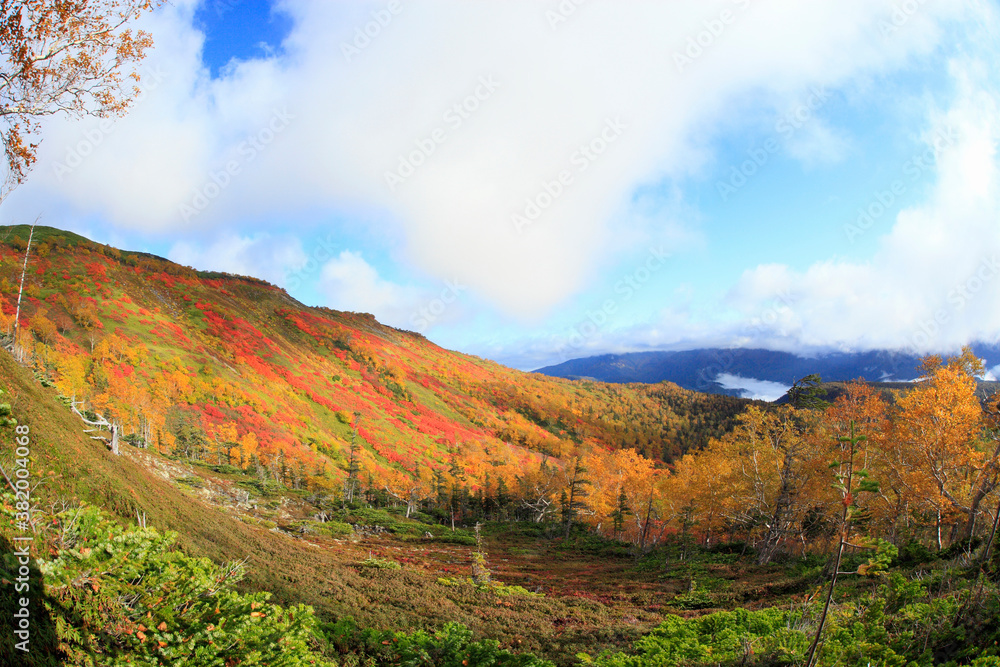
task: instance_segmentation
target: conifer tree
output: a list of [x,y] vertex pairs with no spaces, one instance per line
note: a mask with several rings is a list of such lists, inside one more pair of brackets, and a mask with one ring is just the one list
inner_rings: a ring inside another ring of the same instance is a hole
[[342,502],[345,505],[354,501],[355,495],[358,487],[360,470],[359,458],[360,446],[357,441],[358,431],[358,422],[360,418],[360,413],[355,411],[352,428],[352,432],[349,451],[349,458],[347,470],[347,477],[344,483]]
[[632,511],[628,504],[628,499],[623,486],[619,490],[617,505],[611,515],[613,522],[614,535],[616,539],[620,537],[624,529],[624,523],[627,516],[632,514]]
[[497,517],[501,519],[506,519],[510,500],[509,492],[505,481],[503,477],[499,477],[497,485],[496,500]]
[[590,486],[591,482],[584,477],[589,471],[582,464],[579,457],[575,457],[564,493],[564,499],[562,517],[565,524],[565,534],[568,539],[573,524],[584,510],[589,509],[585,501],[589,493],[586,487]]
[[796,408],[821,410],[829,406],[829,403],[822,398],[826,392],[821,388],[822,380],[820,374],[810,374],[794,382],[792,387],[788,391],[789,402]]

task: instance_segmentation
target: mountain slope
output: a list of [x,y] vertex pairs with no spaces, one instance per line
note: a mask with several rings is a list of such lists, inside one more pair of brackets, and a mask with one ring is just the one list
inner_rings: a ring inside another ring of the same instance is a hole
[[125,521],[135,521],[141,513],[157,528],[179,531],[181,547],[193,554],[219,561],[248,558],[251,565],[251,581],[254,586],[275,591],[281,600],[299,599],[300,593],[289,587],[289,579],[269,565],[278,562],[294,562],[305,571],[299,576],[319,576],[329,564],[316,561],[314,552],[277,534],[258,531],[185,493],[179,487],[141,465],[142,452],[124,447],[125,456],[113,456],[101,442],[93,440],[84,433],[85,426],[57,398],[57,390],[40,386],[33,376],[5,353],[0,353],[0,382],[19,422],[29,427],[33,483],[44,480],[34,494],[47,500],[41,510],[52,504],[72,506],[75,501],[82,500],[99,505]]
[[[53,228],[36,229],[22,305],[22,344],[32,365],[65,395],[87,400],[87,407],[122,424],[122,433],[130,441],[168,454],[228,464],[295,488],[337,489],[349,465],[351,438],[359,443],[360,468],[394,493],[407,493],[415,479],[428,494],[432,476],[459,465],[474,486],[489,474],[513,485],[517,476],[549,456],[561,458],[628,447],[654,458],[670,459],[724,431],[744,403],[689,393],[671,385],[629,386],[571,382],[515,371],[483,359],[443,350],[421,336],[381,325],[370,315],[306,307],[280,289],[254,278],[196,271],[148,254],[120,251]],[[0,289],[4,331],[11,328],[28,228],[0,228]]]
[[[379,535],[365,537],[362,533],[334,540],[313,534],[292,535],[266,522],[256,521],[228,498],[208,497],[191,489],[190,480],[196,476],[219,491],[228,477],[126,445],[119,456],[112,455],[104,444],[89,437],[82,422],[62,403],[55,388],[41,386],[31,372],[0,350],[0,385],[18,423],[29,428],[33,495],[39,521],[46,521],[46,513],[74,507],[81,501],[100,506],[127,524],[135,524],[141,514],[152,528],[177,531],[181,548],[192,556],[207,556],[218,563],[245,559],[247,575],[240,588],[274,593],[273,601],[286,605],[302,603],[312,605],[324,620],[352,618],[364,628],[394,629],[442,626],[446,622],[461,622],[481,635],[501,639],[503,644],[537,652],[552,649],[551,642],[541,639],[562,633],[558,620],[571,617],[590,628],[599,628],[615,638],[594,635],[563,641],[567,651],[604,649],[610,644],[622,647],[658,621],[657,615],[630,608],[627,622],[600,604],[571,597],[520,597],[512,610],[458,588],[439,585],[438,577],[470,559],[469,547],[423,540],[413,544]],[[407,572],[375,574],[357,565],[374,552],[377,556],[407,560]],[[303,505],[291,511],[293,517],[310,507],[291,492],[284,495],[260,494],[259,501],[287,510],[290,503]],[[7,544],[13,527],[0,524],[0,544]],[[0,462],[8,472],[13,468],[7,455],[1,455]],[[4,585],[0,597],[12,594],[12,588]],[[9,635],[11,628],[5,621],[0,625]],[[383,512],[378,520],[390,518]]]
[[[525,649],[550,651],[563,619],[575,618],[581,629],[558,642],[567,655],[622,644],[657,621],[656,613],[631,606],[619,613],[589,599],[525,597],[502,607],[465,589],[441,586],[439,577],[468,571],[470,535],[459,528],[469,502],[506,498],[501,512],[524,516],[526,494],[541,488],[547,519],[558,516],[559,470],[570,457],[584,456],[594,485],[590,500],[603,520],[626,480],[635,517],[647,501],[649,461],[615,455],[625,448],[667,461],[727,431],[749,401],[691,393],[669,384],[626,386],[564,380],[515,371],[485,360],[444,350],[420,336],[381,325],[369,315],[306,307],[276,287],[252,278],[195,271],[147,254],[121,251],[52,228],[36,228],[26,276],[18,342],[26,367],[0,351],[0,382],[12,398],[14,416],[31,427],[35,475],[47,477],[40,505],[82,499],[110,509],[127,522],[143,514],[153,527],[178,530],[184,550],[220,561],[248,558],[248,587],[275,592],[277,601],[312,604],[329,620],[352,616],[364,627],[409,628],[459,621],[480,633]],[[11,332],[28,228],[0,228],[0,332]],[[73,398],[93,420],[99,414],[121,425],[121,457],[83,433],[84,425],[67,407]],[[364,501],[342,511],[342,491],[355,455]],[[378,574],[358,565],[371,554],[406,561],[404,572]],[[420,523],[406,524],[400,515],[414,499]],[[386,530],[417,544],[380,540]],[[442,526],[454,516],[457,534]],[[579,581],[575,564],[565,579]],[[636,580],[636,589],[658,584]],[[376,508],[395,505],[394,514]]]

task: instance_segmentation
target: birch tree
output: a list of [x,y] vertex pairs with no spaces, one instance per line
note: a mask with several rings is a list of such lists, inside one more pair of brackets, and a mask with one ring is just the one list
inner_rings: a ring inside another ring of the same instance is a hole
[[46,117],[59,114],[105,117],[122,114],[137,94],[139,77],[135,69],[152,43],[150,34],[141,30],[133,30],[130,25],[158,2],[151,0],[0,0],[0,139],[7,164],[7,172],[0,189],[0,201],[23,181],[36,159],[38,124]]

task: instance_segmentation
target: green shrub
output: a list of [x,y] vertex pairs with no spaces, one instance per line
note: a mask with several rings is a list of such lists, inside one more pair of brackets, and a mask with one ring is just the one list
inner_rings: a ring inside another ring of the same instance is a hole
[[179,484],[195,489],[201,489],[204,485],[204,480],[200,477],[196,475],[188,475],[190,476],[178,477],[175,481]]
[[326,639],[337,652],[350,658],[343,661],[345,665],[367,665],[411,667],[554,667],[553,663],[528,654],[516,654],[500,648],[498,642],[490,639],[474,640],[472,631],[460,623],[447,623],[441,630],[434,632],[421,630],[411,633],[359,629],[352,618],[348,617],[322,627]]
[[463,545],[472,546],[476,546],[476,540],[474,536],[458,532],[454,533],[447,533],[433,537],[434,541],[442,543]]
[[411,514],[410,518],[423,524],[432,525],[437,524],[437,520],[429,514],[420,511],[416,511]]
[[473,587],[482,592],[491,592],[501,597],[509,597],[518,596],[542,598],[545,594],[532,592],[518,585],[508,585],[502,582],[496,581],[491,581],[487,583],[477,584],[472,577],[438,577],[437,582],[442,585],[452,587],[468,586]]
[[670,602],[670,606],[684,610],[691,610],[706,609],[718,606],[711,594],[703,588],[698,588],[687,593],[675,596]]
[[321,522],[313,520],[299,520],[281,528],[287,531],[292,532],[322,535],[330,537],[341,537],[353,534],[355,529],[349,524],[335,521],[325,522]]
[[803,632],[789,628],[798,617],[790,612],[772,608],[759,611],[740,609],[730,612],[719,612],[693,619],[684,619],[670,614],[663,623],[636,643],[634,654],[606,654],[593,662],[603,667],[664,667],[678,665],[716,665],[749,664],[750,659],[762,664],[791,664],[802,659],[808,647],[809,639]]
[[994,656],[987,656],[974,659],[970,664],[970,667],[1000,667],[1000,657]]
[[491,591],[502,597],[518,596],[531,597],[544,597],[544,594],[530,591],[518,585],[508,585],[501,582],[492,582],[488,585]]
[[974,537],[960,540],[954,542],[939,553],[939,557],[943,559],[948,560],[958,557],[966,553],[970,553],[976,550],[982,544],[982,538],[975,536]]
[[539,659],[532,655],[518,655],[500,648],[497,641],[489,639],[473,641],[473,632],[460,623],[447,623],[443,629],[432,634],[421,630],[412,634],[396,633],[393,639],[393,647],[400,657],[393,664],[409,667],[464,667],[468,666],[515,667],[553,667],[552,663]]
[[264,480],[254,479],[243,479],[235,482],[236,485],[256,493],[261,496],[268,497],[275,497],[282,493],[284,487],[271,479]]
[[340,537],[350,535],[354,533],[353,527],[349,524],[336,521],[329,521],[317,525],[318,531],[332,537]]
[[238,518],[244,523],[249,525],[260,526],[270,531],[278,526],[274,521],[259,518],[247,515],[242,515]]
[[632,556],[630,546],[620,541],[609,539],[593,533],[578,530],[572,534],[570,538],[560,542],[557,548],[564,551],[574,551],[609,558],[624,558]]
[[935,555],[921,542],[915,540],[911,540],[900,547],[897,559],[897,564],[907,566],[916,565],[929,562],[935,559]]
[[380,526],[394,532],[399,522],[399,517],[388,513],[386,510],[367,507],[360,507],[351,509],[342,513],[344,521],[348,523],[366,526]]
[[537,556],[539,552],[528,549],[517,547],[511,547],[506,550],[510,555],[519,556]]
[[362,567],[384,570],[400,570],[402,566],[398,562],[391,560],[371,556],[358,564]]
[[228,464],[211,465],[211,470],[219,474],[238,475],[242,475],[246,473],[243,470],[235,466]]
[[[219,566],[204,558],[192,558],[173,549],[177,534],[122,526],[107,520],[97,508],[85,507],[54,514],[50,529],[63,544],[52,559],[38,562],[45,581],[45,604],[53,620],[68,665],[136,665],[150,667],[167,664],[181,667],[222,666],[231,664],[290,667],[330,664],[310,650],[317,626],[311,607],[301,606],[283,608],[268,602],[270,593],[241,594],[234,590],[244,573],[241,563]],[[4,557],[3,577],[11,565]]]
[[740,541],[734,542],[718,542],[707,548],[707,551],[717,554],[730,554],[740,556],[750,554],[752,557],[756,552],[746,542]]

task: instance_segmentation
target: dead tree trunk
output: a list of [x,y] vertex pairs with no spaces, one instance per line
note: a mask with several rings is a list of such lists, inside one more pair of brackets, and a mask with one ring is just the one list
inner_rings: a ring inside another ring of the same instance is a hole
[[[86,418],[77,407],[78,404],[82,406],[83,402],[77,402],[71,399],[71,410],[80,417],[85,424],[102,429],[107,428],[111,433],[110,439],[106,436],[101,435],[91,436],[91,439],[100,440],[106,443],[109,447],[113,455],[117,456],[120,454],[119,449],[119,436],[121,428],[117,422],[110,422],[97,412],[98,421],[92,421]],[[89,429],[84,431],[89,433],[94,431],[94,429]]]
[[111,424],[112,438],[110,443],[110,447],[113,455],[118,456],[119,454],[119,434],[120,428],[117,422]]
[[20,307],[22,299],[24,281],[26,273],[26,269],[30,252],[30,248],[33,237],[34,224],[30,229],[28,243],[26,248],[20,281],[17,304],[15,313],[14,330],[14,335],[12,347],[12,351],[15,358],[20,363],[23,359],[23,351],[19,345],[19,335]]

